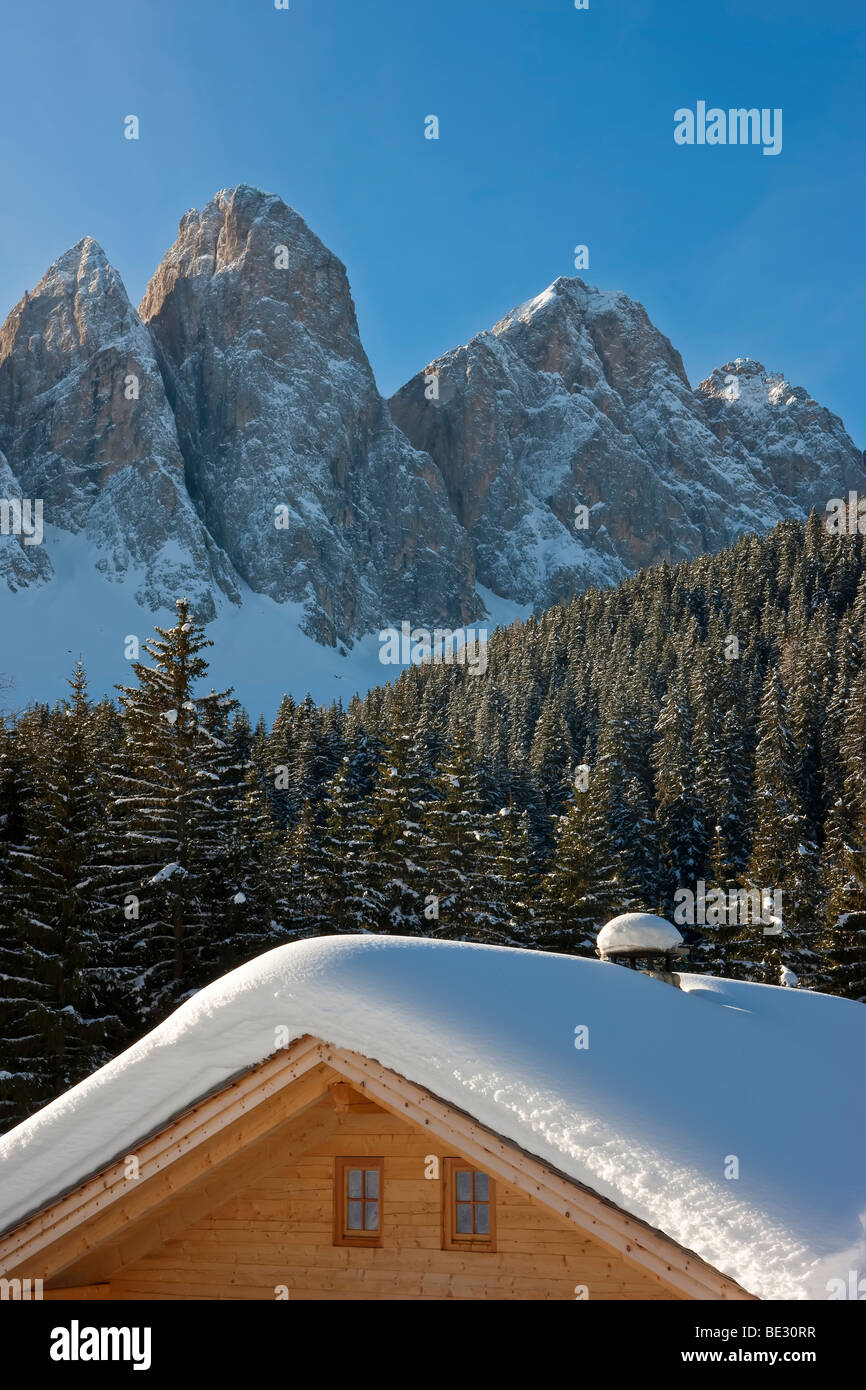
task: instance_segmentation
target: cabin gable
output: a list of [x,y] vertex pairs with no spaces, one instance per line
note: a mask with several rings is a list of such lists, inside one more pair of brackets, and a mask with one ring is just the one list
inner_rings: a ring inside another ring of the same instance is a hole
[[[575,1288],[585,1284],[590,1298],[677,1298],[677,1293],[508,1183],[496,1184],[496,1249],[443,1249],[443,1193],[446,1156],[464,1162],[464,1156],[435,1142],[418,1126],[374,1106],[335,1114],[330,1100],[326,1097],[306,1115],[306,1134],[298,1130],[272,1167],[140,1260],[118,1272],[111,1280],[111,1296],[130,1299],[160,1297],[291,1299],[575,1299]],[[381,1241],[368,1247],[338,1243],[334,1228],[337,1175],[344,1156],[382,1160]]]
[[[371,1060],[310,1039],[305,1039],[194,1108],[140,1147],[140,1179],[130,1182],[120,1175],[121,1161],[0,1240],[0,1267],[45,1278],[47,1297],[192,1299],[645,1299],[750,1297],[736,1285],[677,1246],[544,1166],[454,1109]],[[346,1159],[355,1173],[378,1171],[379,1228],[374,1239],[348,1239],[340,1196],[346,1197]],[[454,1171],[488,1175],[490,1212],[485,1212],[485,1186],[472,1187],[479,1230],[456,1235]]]

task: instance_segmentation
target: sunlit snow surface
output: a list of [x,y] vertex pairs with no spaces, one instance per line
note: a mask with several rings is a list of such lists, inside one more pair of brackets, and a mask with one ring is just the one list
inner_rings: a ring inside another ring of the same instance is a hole
[[[295,1037],[306,1033],[377,1059],[663,1231],[764,1298],[827,1298],[827,1281],[862,1267],[866,1180],[863,1088],[866,1012],[862,1005],[808,992],[685,974],[682,990],[617,965],[542,953],[390,937],[328,937],[277,948],[204,989],[137,1045],[0,1140],[0,1225],[5,1227],[118,1156],[195,1099],[272,1053],[278,1027]],[[574,1046],[579,1024],[589,1029],[589,1048]],[[739,1161],[739,1178],[724,1178],[733,1156]]]
[[[154,624],[172,627],[176,614],[167,608],[151,614],[134,601],[135,582],[112,583],[95,569],[85,537],[45,527],[55,578],[48,584],[35,584],[13,593],[0,581],[0,675],[12,679],[11,689],[1,695],[0,708],[18,710],[34,700],[52,703],[69,692],[66,681],[80,655],[84,662],[93,698],[116,695],[115,684],[136,684],[126,655],[128,636],[138,637],[140,645],[153,634]],[[205,629],[214,646],[204,653],[211,665],[206,689],[232,687],[254,721],[262,713],[270,722],[284,693],[301,699],[309,692],[318,703],[341,699],[345,706],[353,694],[396,679],[403,667],[380,662],[380,643],[376,632],[363,637],[347,652],[321,645],[301,631],[302,604],[277,602],[242,585],[242,607],[222,598],[217,616]],[[490,615],[471,627],[490,630],[529,615],[530,610],[477,587]]]

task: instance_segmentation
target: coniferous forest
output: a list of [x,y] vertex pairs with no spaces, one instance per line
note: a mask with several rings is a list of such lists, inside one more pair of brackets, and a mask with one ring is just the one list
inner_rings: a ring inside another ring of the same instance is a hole
[[207,692],[207,637],[182,599],[172,629],[158,629],[142,660],[119,672],[118,699],[92,701],[80,664],[58,706],[32,706],[0,723],[0,1121],[5,1130],[126,1047],[199,987],[271,946],[322,933],[391,932],[593,955],[597,929],[619,911],[642,908],[672,917],[678,888],[781,890],[783,928],[769,935],[755,922],[695,927],[688,969],[776,983],[785,967],[805,986],[861,1000],[866,995],[866,538],[828,535],[816,514],[691,563],[653,568],[612,590],[596,591],[491,636],[484,676],[457,665],[421,665],[342,708],[285,698],[271,727],[251,721],[229,692]]

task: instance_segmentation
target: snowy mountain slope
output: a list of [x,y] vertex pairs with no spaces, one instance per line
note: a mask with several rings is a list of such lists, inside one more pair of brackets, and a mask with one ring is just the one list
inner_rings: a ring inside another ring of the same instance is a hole
[[[613,964],[506,948],[374,936],[311,939],[269,952],[201,991],[139,1043],[0,1140],[0,1227],[8,1226],[104,1165],[202,1095],[271,1054],[276,1026],[360,1051],[414,1081],[651,1224],[763,1298],[827,1298],[827,1282],[861,1263],[866,1189],[862,1160],[866,1121],[856,1060],[866,1047],[866,1012],[859,1004],[813,993],[686,975],[681,990]],[[574,1047],[575,1028],[589,1028],[589,1047]],[[732,1154],[740,1160],[737,1180],[724,1178]]]
[[[745,531],[765,529],[784,517],[801,515],[865,481],[862,457],[837,418],[775,376],[756,397],[752,388],[765,369],[751,362],[729,364],[692,392],[678,353],[650,321],[643,307],[623,294],[599,292],[578,279],[560,278],[541,294],[514,309],[492,328],[427,366],[391,399],[392,414],[415,445],[431,454],[445,478],[456,513],[473,540],[479,580],[501,595],[539,606],[561,601],[590,583],[613,583],[637,569],[664,559],[674,562],[727,544]],[[576,525],[575,507],[589,508],[588,529]],[[430,376],[438,378],[438,400],[426,395]],[[741,376],[751,385],[738,395],[735,383]]]
[[[23,548],[16,537],[0,537],[0,621],[3,637],[0,672],[12,680],[8,691],[0,685],[0,711],[20,710],[29,703],[67,693],[65,683],[80,655],[85,659],[91,691],[114,695],[116,686],[131,679],[126,638],[134,634],[141,643],[152,634],[152,623],[170,628],[176,620],[175,608],[143,609],[136,601],[137,575],[133,572],[128,583],[114,583],[94,568],[86,536],[47,529],[45,547]],[[311,694],[316,703],[347,702],[356,691],[366,691],[393,678],[395,667],[381,664],[377,633],[358,638],[349,652],[316,642],[304,629],[303,605],[288,600],[279,604],[266,595],[255,593],[239,578],[240,605],[223,602],[206,632],[215,645],[209,652],[208,688],[233,688],[254,720],[260,714],[272,721],[284,693]],[[38,576],[26,570],[24,586],[4,589],[4,565],[28,566],[31,556],[46,564],[50,547],[52,583],[37,583]],[[528,616],[529,612],[482,589],[479,593],[490,611],[490,625],[505,625]]]

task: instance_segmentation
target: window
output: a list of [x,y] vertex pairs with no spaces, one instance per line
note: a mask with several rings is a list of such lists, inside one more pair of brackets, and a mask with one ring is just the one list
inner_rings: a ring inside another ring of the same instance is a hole
[[338,1157],[335,1162],[335,1244],[373,1247],[382,1245],[382,1212],[383,1158],[363,1156],[359,1157]]
[[495,1182],[487,1173],[460,1159],[446,1158],[444,1163],[443,1205],[443,1249],[475,1249],[491,1251],[495,1249]]

